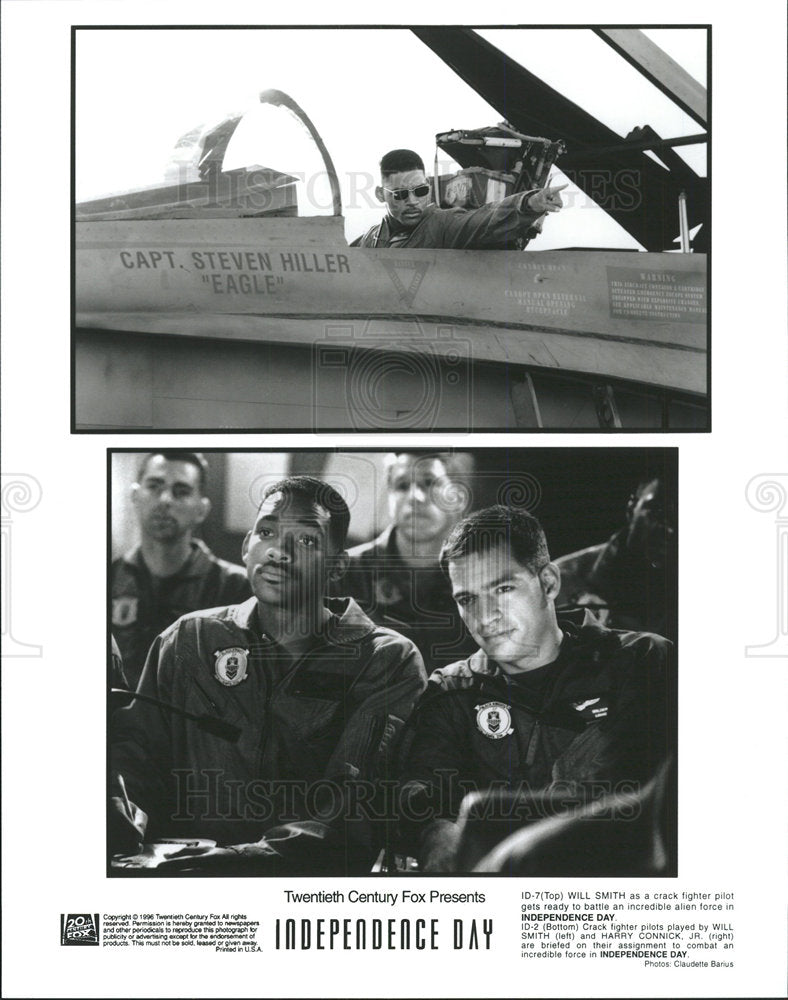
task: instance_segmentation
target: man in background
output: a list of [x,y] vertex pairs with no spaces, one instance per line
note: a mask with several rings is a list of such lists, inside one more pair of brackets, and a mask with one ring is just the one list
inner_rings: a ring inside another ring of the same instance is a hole
[[131,492],[131,501],[139,524],[140,542],[129,554],[114,560],[111,569],[112,633],[119,647],[125,672],[132,689],[136,687],[150,646],[156,636],[183,614],[191,611],[244,601],[251,593],[244,569],[216,557],[195,534],[210,512],[211,502],[205,495],[207,464],[203,456],[195,452],[170,450],[146,454]]
[[556,562],[561,574],[561,588],[556,603],[559,608],[588,607],[603,624],[611,628],[623,628],[656,633],[675,641],[676,592],[672,580],[676,563],[677,523],[675,502],[662,477],[648,477],[640,482],[627,503],[625,524],[606,542],[560,557]]
[[431,202],[432,190],[427,180],[422,159],[413,150],[397,149],[385,154],[380,162],[381,183],[376,189],[376,196],[387,208],[386,217],[350,245],[374,248],[405,248],[516,249],[517,243],[545,213],[561,211],[562,203],[560,192],[565,185],[518,193],[472,210],[439,208]]
[[469,493],[461,478],[472,470],[472,457],[466,453],[395,453],[387,458],[387,489],[390,523],[377,538],[349,550],[350,566],[337,591],[355,598],[367,614],[377,623],[397,630],[412,640],[420,650],[428,672],[470,653],[475,648],[466,633],[451,596],[450,587],[439,566],[439,556],[443,542],[455,523],[466,512]]

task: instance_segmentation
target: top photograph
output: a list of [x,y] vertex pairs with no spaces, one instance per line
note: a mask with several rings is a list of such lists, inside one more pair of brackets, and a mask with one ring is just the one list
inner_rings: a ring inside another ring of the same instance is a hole
[[710,115],[708,87],[711,28],[675,27],[118,28],[90,26],[72,28],[72,432],[166,432],[704,432],[710,430]]

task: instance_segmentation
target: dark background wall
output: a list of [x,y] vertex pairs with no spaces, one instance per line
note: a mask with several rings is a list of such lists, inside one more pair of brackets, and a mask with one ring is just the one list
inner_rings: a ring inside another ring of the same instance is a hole
[[[553,558],[606,539],[623,523],[627,500],[639,481],[660,475],[670,484],[675,501],[677,486],[677,449],[653,448],[574,448],[537,447],[471,449],[475,470],[465,478],[473,509],[499,502],[525,506],[542,521]],[[298,451],[285,454],[288,471],[320,476],[328,467],[335,472],[346,461],[350,470],[360,457],[367,457],[370,468],[379,472],[368,481],[378,483],[378,490],[368,486],[359,496],[355,523],[367,527],[361,534],[351,526],[351,542],[366,541],[384,519],[384,478],[381,472],[384,452],[353,452],[328,449],[324,451]],[[210,466],[207,491],[213,505],[213,512],[203,527],[204,540],[219,556],[238,562],[244,531],[239,524],[228,525],[228,483],[235,452],[203,450]],[[127,497],[143,454],[115,451],[111,458],[111,534],[113,555],[126,549],[137,540],[134,521]],[[258,455],[261,476],[273,464],[274,456],[255,449],[246,449],[246,463],[250,454]],[[250,498],[247,504],[250,523],[254,508]],[[276,465],[282,465],[282,452],[277,452]]]

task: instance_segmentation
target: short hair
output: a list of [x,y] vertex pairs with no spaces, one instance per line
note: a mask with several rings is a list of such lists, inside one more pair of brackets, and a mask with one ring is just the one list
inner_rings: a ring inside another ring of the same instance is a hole
[[436,460],[443,464],[450,479],[459,479],[472,473],[474,464],[473,456],[469,453],[465,452],[408,450],[404,450],[388,453],[384,460],[384,466],[386,471],[387,481],[390,485],[392,468],[403,455],[412,456],[415,461]]
[[196,467],[198,471],[198,482],[200,493],[204,494],[207,478],[208,464],[202,453],[182,450],[158,450],[147,453],[138,468],[137,477],[137,482],[141,482],[149,463],[154,457],[160,456],[167,461],[177,461],[187,463]]
[[395,149],[385,154],[380,161],[380,172],[382,177],[402,172],[418,170],[425,171],[423,160],[415,151],[407,149]]
[[535,574],[550,561],[546,537],[538,520],[524,509],[495,505],[472,513],[455,525],[443,545],[439,559],[442,572],[448,577],[448,562],[474,554],[482,554],[501,546],[505,547],[519,563]]
[[291,476],[280,480],[267,487],[261,499],[261,504],[271,495],[279,493],[286,497],[303,500],[321,506],[329,513],[329,540],[341,552],[345,547],[350,521],[350,512],[346,502],[339,492],[327,483],[309,476]]

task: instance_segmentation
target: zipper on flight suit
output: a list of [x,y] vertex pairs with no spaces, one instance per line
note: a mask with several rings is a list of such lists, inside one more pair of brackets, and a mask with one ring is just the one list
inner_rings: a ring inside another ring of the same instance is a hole
[[270,687],[269,694],[266,700],[263,716],[263,726],[257,760],[256,773],[257,777],[262,777],[262,773],[265,754],[268,744],[271,731],[272,711],[272,703],[275,695],[283,689],[286,684],[290,682],[303,667],[307,660],[319,645],[317,644],[305,652],[277,682]]
[[535,760],[540,733],[540,721],[536,719],[527,745],[525,762],[528,767],[533,766]]

